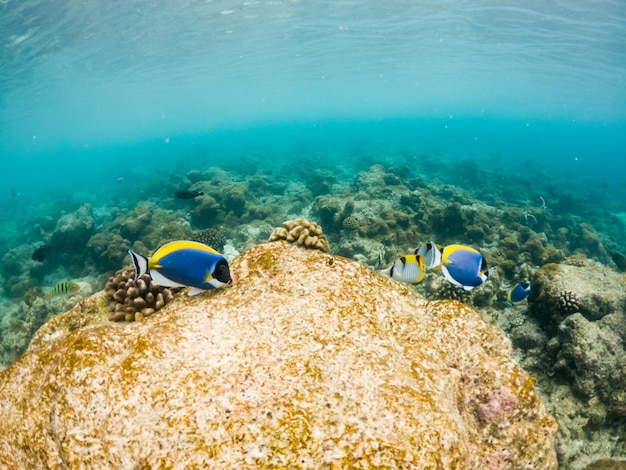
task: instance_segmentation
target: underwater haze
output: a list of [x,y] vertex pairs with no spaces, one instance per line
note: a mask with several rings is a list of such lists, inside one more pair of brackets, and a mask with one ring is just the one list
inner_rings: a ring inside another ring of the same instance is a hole
[[[174,240],[197,240],[221,252],[228,261],[270,237],[285,221],[303,219],[320,224],[332,255],[350,258],[385,276],[410,255],[415,261],[399,279],[417,281],[409,287],[427,300],[454,299],[465,303],[509,337],[515,358],[537,380],[536,391],[560,425],[556,449],[561,468],[579,470],[598,457],[626,460],[626,298],[626,0],[0,0],[0,370],[19,359],[40,326],[97,291],[107,300],[100,305],[111,322],[147,321],[177,293],[152,284],[144,299],[135,287],[129,249],[143,256]],[[458,250],[481,267],[477,281],[474,265],[455,267],[464,284],[435,270],[425,273],[414,246],[435,261],[438,245]],[[589,321],[580,316],[584,305],[592,305]]]
[[229,158],[245,144],[285,157],[301,146],[318,146],[324,153],[329,147],[362,146],[369,142],[414,153],[416,149],[435,149],[451,158],[470,158],[487,167],[496,164],[515,173],[540,165],[553,171],[613,181],[626,172],[626,6],[621,0],[515,1],[179,1],[175,2],[119,1],[65,1],[3,0],[0,5],[0,154],[3,163],[2,184],[24,194],[45,194],[50,189],[105,182],[101,175],[120,177],[125,171],[168,172],[172,159],[190,159],[189,147],[209,148],[211,164]]

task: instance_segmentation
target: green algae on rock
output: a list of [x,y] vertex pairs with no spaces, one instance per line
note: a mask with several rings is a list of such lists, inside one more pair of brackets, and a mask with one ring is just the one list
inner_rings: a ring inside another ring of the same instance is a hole
[[454,301],[426,302],[403,285],[375,274],[353,261],[280,241],[257,246],[231,262],[234,281],[232,287],[195,297],[179,297],[142,322],[122,324],[104,321],[101,292],[43,326],[27,352],[0,376],[0,466],[12,468],[70,467],[109,468],[247,468],[395,467],[412,468],[557,468],[554,443],[557,424],[543,407],[534,389],[534,381],[512,360],[510,343],[498,329],[482,321],[476,312]]

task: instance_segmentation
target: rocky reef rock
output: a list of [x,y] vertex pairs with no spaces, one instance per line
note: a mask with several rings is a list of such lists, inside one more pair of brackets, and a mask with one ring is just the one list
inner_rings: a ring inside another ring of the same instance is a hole
[[626,420],[626,351],[623,340],[626,336],[626,316],[622,311],[607,315],[597,322],[590,322],[579,313],[571,315],[559,325],[558,346],[553,339],[551,349],[558,350],[554,367],[555,371],[564,373],[570,380],[573,390],[584,398],[592,401],[595,412],[593,419],[595,427],[608,421],[619,421],[624,429]]
[[599,320],[607,314],[626,310],[626,277],[600,264],[590,260],[572,259],[569,264],[565,263],[557,264],[552,263],[544,265],[541,269],[536,272],[531,282],[532,288],[528,301],[530,315],[536,318],[543,327],[553,336],[556,332],[556,327],[568,316],[579,311],[585,318],[591,321]]
[[70,251],[83,250],[95,230],[95,225],[90,204],[84,204],[74,212],[62,216],[58,221],[55,229],[51,235],[50,243],[56,250],[63,251]]
[[108,311],[101,292],[51,320],[40,329],[24,356],[0,374],[0,466],[4,468],[278,468],[429,468],[450,469],[557,468],[554,445],[556,422],[545,410],[534,388],[534,381],[512,360],[510,343],[497,328],[482,321],[476,312],[455,301],[426,302],[402,284],[377,275],[356,262],[280,241],[257,246],[231,262],[234,284],[196,297],[179,296],[151,317],[129,324],[107,322]]

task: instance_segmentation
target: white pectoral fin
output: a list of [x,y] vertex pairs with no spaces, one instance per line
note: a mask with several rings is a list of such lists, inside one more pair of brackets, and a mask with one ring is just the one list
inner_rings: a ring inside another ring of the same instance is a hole
[[206,290],[195,287],[191,287],[187,295],[190,296],[194,296],[205,291]]
[[156,270],[152,270],[150,273],[152,280],[158,285],[164,287],[186,287],[186,285],[173,281],[164,276]]

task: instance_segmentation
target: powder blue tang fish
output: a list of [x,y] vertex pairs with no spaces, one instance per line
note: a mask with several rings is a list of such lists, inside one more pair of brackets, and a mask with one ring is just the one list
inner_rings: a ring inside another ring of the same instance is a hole
[[522,303],[529,296],[531,287],[529,282],[525,281],[521,281],[514,286],[509,292],[505,304],[508,306],[518,305]]
[[480,285],[487,280],[489,274],[486,260],[480,252],[470,247],[459,245],[450,245],[445,247],[442,253],[442,257],[441,268],[446,279],[451,283],[468,291]]
[[190,241],[176,241],[165,244],[161,247],[149,258],[129,250],[135,269],[135,281],[148,271],[154,283],[166,287],[192,287],[187,295],[195,295],[205,290],[221,287],[232,282],[227,260],[215,250],[201,243]]

